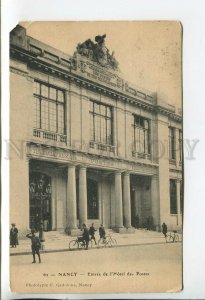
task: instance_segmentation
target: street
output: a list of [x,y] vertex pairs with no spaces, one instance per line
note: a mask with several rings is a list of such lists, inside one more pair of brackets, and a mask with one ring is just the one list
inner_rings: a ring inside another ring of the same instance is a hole
[[182,243],[172,243],[168,244],[164,244],[142,245],[117,247],[98,249],[80,250],[64,252],[46,253],[42,254],[42,263],[32,264],[32,255],[23,255],[13,256],[10,258],[11,268],[11,285],[12,291],[22,292],[49,293],[92,293],[96,292],[100,293],[141,292],[154,292],[177,291],[181,289],[182,283]]

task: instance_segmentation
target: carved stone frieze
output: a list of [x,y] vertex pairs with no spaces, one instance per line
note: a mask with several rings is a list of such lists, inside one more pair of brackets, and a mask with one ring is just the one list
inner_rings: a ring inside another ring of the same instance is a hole
[[57,148],[53,146],[47,147],[42,144],[38,144],[27,142],[27,157],[30,158],[43,159],[47,160],[47,159],[64,163],[72,162],[78,165],[84,164],[88,167],[92,167],[92,166],[114,170],[119,170],[128,171],[131,173],[137,173],[151,175],[156,174],[158,166],[157,164],[149,163],[144,163],[137,161],[130,160],[124,159],[120,159],[116,157],[108,156],[104,156],[81,151],[64,148]]

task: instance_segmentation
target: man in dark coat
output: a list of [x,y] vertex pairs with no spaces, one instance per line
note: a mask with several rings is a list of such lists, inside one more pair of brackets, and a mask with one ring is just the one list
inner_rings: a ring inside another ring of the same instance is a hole
[[14,223],[10,224],[12,225],[12,228],[10,230],[10,244],[12,248],[17,246],[15,245],[18,245],[18,230],[15,226],[17,225]]
[[27,234],[26,237],[31,239],[31,246],[33,258],[33,262],[31,263],[36,263],[35,256],[35,254],[37,254],[39,259],[39,263],[41,263],[40,251],[39,253],[39,251],[41,246],[39,236],[38,238],[35,234],[35,230],[33,229],[32,229],[30,234]]
[[95,231],[97,231],[94,226],[94,224],[93,222],[89,230],[89,233],[91,237],[91,241],[93,239],[95,243],[95,245],[97,245],[95,237]]
[[101,224],[100,228],[99,226],[99,231],[100,239],[101,239],[105,240],[105,236],[106,234],[105,230],[103,226],[103,224]]
[[167,235],[167,226],[164,222],[162,225],[162,231],[166,239]]
[[83,241],[84,241],[86,246],[85,250],[88,250],[89,238],[89,231],[85,224],[83,224],[83,233],[82,238],[83,236]]

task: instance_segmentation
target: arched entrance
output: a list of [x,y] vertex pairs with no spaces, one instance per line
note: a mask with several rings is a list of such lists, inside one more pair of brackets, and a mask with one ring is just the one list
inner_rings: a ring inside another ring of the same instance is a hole
[[30,217],[29,215],[30,228],[34,228],[38,231],[40,223],[43,222],[44,230],[48,231],[52,229],[51,206],[51,177],[43,173],[37,172],[30,172],[29,177],[29,197]]

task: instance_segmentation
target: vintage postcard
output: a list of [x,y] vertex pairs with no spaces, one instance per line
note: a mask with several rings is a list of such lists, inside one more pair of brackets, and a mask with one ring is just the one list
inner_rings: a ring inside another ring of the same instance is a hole
[[182,264],[183,180],[182,129],[182,28],[180,23],[175,21],[115,21],[88,22],[76,21],[72,22],[26,22],[18,24],[10,33],[10,226],[10,288],[13,293],[40,294],[79,294],[180,292],[183,287]]

